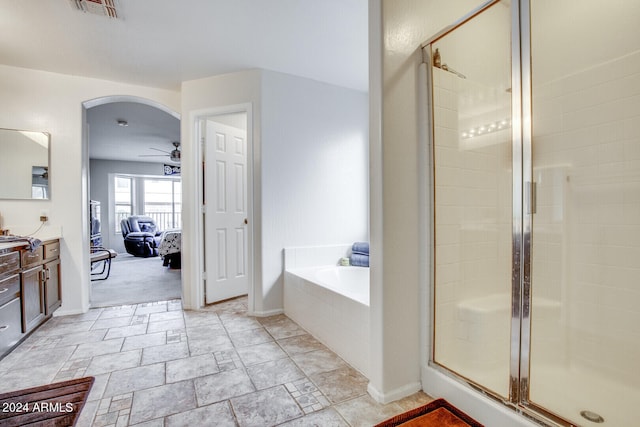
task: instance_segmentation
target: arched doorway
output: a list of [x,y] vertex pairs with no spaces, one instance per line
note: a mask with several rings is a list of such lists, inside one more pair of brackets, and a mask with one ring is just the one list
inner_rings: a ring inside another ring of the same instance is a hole
[[[136,250],[137,243],[128,238],[126,248],[123,236],[128,228],[121,226],[122,220],[135,222],[134,229],[139,224],[131,218],[148,217],[157,231],[181,230],[181,187],[179,155],[180,145],[180,115],[163,105],[148,99],[130,96],[109,96],[83,102],[83,173],[86,201],[83,205],[87,212],[90,245],[109,249],[116,254],[108,275],[98,275],[105,265],[94,263],[89,288],[89,300],[92,307],[140,303],[181,298],[182,291],[179,253],[171,256],[159,255],[158,250],[164,234],[158,232],[151,240],[154,249],[149,253]],[[178,260],[170,266],[166,264],[169,259]]]

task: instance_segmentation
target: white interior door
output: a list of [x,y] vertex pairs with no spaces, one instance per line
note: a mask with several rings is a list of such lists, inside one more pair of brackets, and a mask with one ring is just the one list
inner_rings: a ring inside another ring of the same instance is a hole
[[205,139],[204,197],[205,201],[205,235],[206,303],[212,303],[248,293],[250,276],[249,271],[250,265],[248,245],[249,239],[247,181],[247,149],[246,130],[215,122],[213,118],[206,120]]

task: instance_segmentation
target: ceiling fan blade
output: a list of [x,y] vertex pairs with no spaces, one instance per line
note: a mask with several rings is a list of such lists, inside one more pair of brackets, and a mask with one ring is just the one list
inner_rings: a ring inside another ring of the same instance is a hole
[[138,155],[138,157],[166,157],[169,155],[164,154],[161,154],[157,155]]
[[170,154],[170,152],[168,151],[163,150],[152,147],[149,147],[150,151],[151,150],[159,151],[166,154]]

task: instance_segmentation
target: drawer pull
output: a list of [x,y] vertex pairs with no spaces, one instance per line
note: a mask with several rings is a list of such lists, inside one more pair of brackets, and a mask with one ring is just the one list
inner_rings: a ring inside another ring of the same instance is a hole
[[0,332],[2,332],[8,329],[9,327],[9,325],[2,325],[4,326],[0,326]]
[[9,289],[10,288],[5,288],[1,290],[0,289],[0,294],[7,292]]

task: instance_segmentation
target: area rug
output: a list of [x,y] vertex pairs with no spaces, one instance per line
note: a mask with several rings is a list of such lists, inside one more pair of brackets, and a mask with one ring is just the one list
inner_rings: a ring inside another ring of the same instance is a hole
[[0,394],[0,425],[10,427],[26,426],[35,427],[59,427],[74,426],[87,398],[95,377],[85,377],[32,388]]
[[376,425],[375,427],[393,427],[397,426],[408,427],[484,427],[479,423],[452,405],[444,399],[438,399],[425,405],[396,416]]

